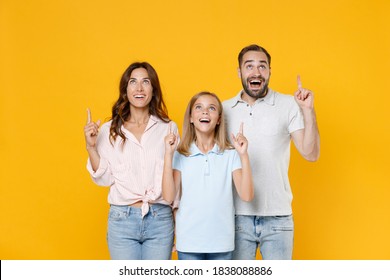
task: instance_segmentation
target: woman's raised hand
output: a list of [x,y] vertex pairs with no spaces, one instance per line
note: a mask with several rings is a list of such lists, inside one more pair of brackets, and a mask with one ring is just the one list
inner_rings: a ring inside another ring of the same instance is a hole
[[172,132],[172,121],[169,125],[169,127],[167,135],[166,135],[164,140],[165,144],[165,148],[166,152],[168,152],[172,154],[175,150],[177,146],[178,140],[178,138],[176,134]]
[[84,128],[84,132],[85,136],[87,149],[96,149],[96,145],[97,137],[99,129],[100,124],[100,120],[99,119],[96,123],[92,121],[90,109],[88,107],[87,112],[87,122]]

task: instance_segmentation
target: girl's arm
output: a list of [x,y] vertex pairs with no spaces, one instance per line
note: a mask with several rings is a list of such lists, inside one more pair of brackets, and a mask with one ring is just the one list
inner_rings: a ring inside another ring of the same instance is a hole
[[248,202],[252,200],[254,196],[254,189],[253,185],[251,169],[249,161],[249,157],[247,153],[245,154],[247,155],[240,155],[240,157],[242,165],[242,169],[238,169],[234,171],[233,172],[233,180],[238,194],[243,201],[247,201]]
[[233,179],[237,192],[241,199],[248,202],[252,200],[254,196],[254,190],[251,170],[248,152],[247,151],[248,146],[248,142],[246,138],[243,134],[243,125],[241,122],[240,131],[236,136],[232,135],[233,144],[240,157],[242,168],[237,170],[233,171]]

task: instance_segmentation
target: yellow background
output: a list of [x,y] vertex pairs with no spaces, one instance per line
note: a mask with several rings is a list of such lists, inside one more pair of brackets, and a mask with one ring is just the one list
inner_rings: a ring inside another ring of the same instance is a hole
[[185,106],[192,95],[202,90],[214,91],[224,100],[233,96],[241,89],[241,83],[237,75],[237,56],[242,47],[254,43],[264,46],[272,55],[272,73],[270,86],[277,91],[292,94],[296,88],[296,75],[301,74],[303,86],[313,90],[321,137],[321,158],[316,164],[305,162],[292,147],[290,173],[294,196],[295,236],[294,259],[390,259],[390,190],[389,186],[390,94],[389,79],[390,51],[390,0],[365,1],[347,0],[314,1],[308,0],[185,1],[75,0],[0,0],[0,11],[0,259],[109,259],[105,237],[108,206],[106,189],[93,184],[85,168],[87,157],[83,133],[87,107],[91,107],[93,119],[108,120],[113,102],[117,99],[119,78],[129,64],[137,60],[146,60],[155,67],[159,75],[171,118],[181,126]]

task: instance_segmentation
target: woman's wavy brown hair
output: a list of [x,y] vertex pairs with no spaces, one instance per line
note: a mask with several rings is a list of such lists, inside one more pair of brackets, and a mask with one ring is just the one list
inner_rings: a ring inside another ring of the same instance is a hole
[[112,115],[111,119],[112,121],[110,129],[110,140],[111,144],[115,141],[118,135],[122,138],[123,144],[125,143],[126,137],[121,128],[124,123],[131,117],[130,107],[130,103],[127,96],[127,89],[132,71],[139,68],[143,68],[147,71],[152,87],[152,98],[149,104],[149,114],[157,117],[165,122],[169,122],[168,112],[164,101],[157,72],[148,62],[134,62],[126,69],[121,78],[119,86],[119,97],[112,108]]
[[194,124],[190,122],[193,107],[196,101],[202,96],[208,95],[213,97],[217,100],[219,117],[220,117],[219,125],[216,125],[214,139],[220,150],[222,152],[227,149],[232,149],[234,148],[229,141],[223,112],[223,108],[220,100],[216,94],[209,92],[203,91],[193,96],[189,102],[184,116],[183,127],[183,135],[177,149],[178,152],[186,156],[191,156],[190,149],[191,145],[196,139],[196,134]]

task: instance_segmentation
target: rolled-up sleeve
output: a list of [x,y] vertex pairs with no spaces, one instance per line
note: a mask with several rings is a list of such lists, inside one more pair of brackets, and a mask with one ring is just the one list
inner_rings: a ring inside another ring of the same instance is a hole
[[97,170],[95,172],[92,168],[92,166],[89,158],[88,157],[87,165],[87,169],[90,174],[92,179],[97,185],[102,186],[110,186],[113,184],[113,180],[112,173],[109,167],[109,165],[106,159],[102,158],[100,160],[99,166]]
[[110,122],[102,125],[99,134],[97,138],[97,148],[100,158],[98,169],[95,172],[93,169],[89,157],[87,163],[87,169],[91,176],[93,182],[100,186],[112,186],[114,179],[112,175],[112,171],[110,167],[110,160],[109,158],[113,151],[112,147],[109,141],[109,136]]

